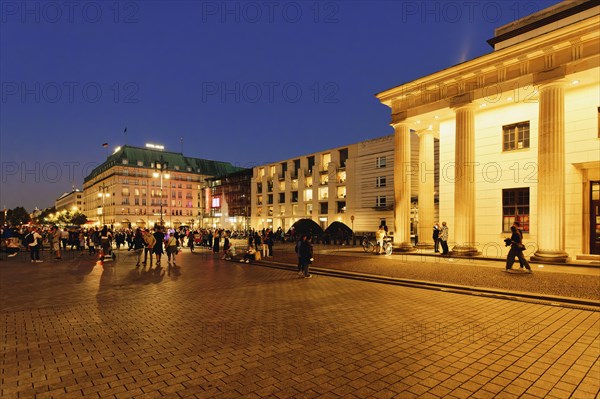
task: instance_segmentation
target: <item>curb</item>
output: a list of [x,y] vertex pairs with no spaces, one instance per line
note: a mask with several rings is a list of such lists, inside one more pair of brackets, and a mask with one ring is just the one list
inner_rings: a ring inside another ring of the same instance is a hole
[[[315,267],[311,267],[311,273],[319,275],[385,284],[432,290],[466,295],[483,296],[498,299],[526,302],[530,302],[552,306],[558,306],[583,309],[583,310],[600,311],[600,301],[577,298],[556,296],[514,291],[506,291],[489,288],[465,286],[417,280],[378,276],[369,274],[345,271]],[[265,261],[261,260],[253,263],[257,265],[285,270],[297,271],[297,266],[287,263],[272,261]]]

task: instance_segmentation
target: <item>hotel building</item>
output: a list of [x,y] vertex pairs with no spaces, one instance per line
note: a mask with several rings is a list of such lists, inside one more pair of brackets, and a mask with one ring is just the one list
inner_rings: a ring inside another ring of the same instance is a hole
[[205,208],[204,197],[205,179],[241,170],[230,163],[187,157],[180,153],[170,152],[155,148],[141,148],[126,145],[118,149],[84,179],[83,191],[84,203],[84,212],[90,220],[115,227],[151,227],[162,222],[167,226],[176,228],[183,225],[199,227],[203,221]]
[[[391,109],[391,124],[394,129],[394,202],[395,246],[410,251],[411,192],[408,143],[412,131],[419,135],[419,166],[429,171],[434,163],[433,139],[439,136],[440,160],[439,216],[449,224],[452,253],[466,255],[501,256],[506,253],[502,239],[507,236],[514,221],[520,222],[528,254],[535,260],[558,262],[600,252],[600,7],[597,1],[574,0],[561,3],[499,28],[488,42],[493,48],[493,52],[377,94],[377,98]],[[434,224],[434,191],[431,174],[421,173],[417,190],[421,226]]]

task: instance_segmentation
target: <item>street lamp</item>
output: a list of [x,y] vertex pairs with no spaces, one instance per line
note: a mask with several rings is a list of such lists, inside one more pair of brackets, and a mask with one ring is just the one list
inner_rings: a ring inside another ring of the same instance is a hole
[[107,192],[109,187],[103,183],[99,188],[100,192],[98,193],[98,197],[103,199],[102,200],[102,206],[101,210],[102,216],[102,224],[105,225],[105,197],[109,197],[110,193]]
[[167,171],[168,167],[168,163],[163,161],[161,157],[160,161],[155,162],[155,166],[156,172],[153,173],[153,177],[156,178],[160,177],[160,225],[163,226],[163,213],[162,209],[163,201],[163,178],[168,179],[171,177]]

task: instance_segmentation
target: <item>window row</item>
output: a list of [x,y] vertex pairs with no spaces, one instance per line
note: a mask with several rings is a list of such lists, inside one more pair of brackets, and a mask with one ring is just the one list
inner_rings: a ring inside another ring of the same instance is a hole
[[[283,179],[288,171],[288,162],[281,162],[279,165],[281,172],[277,175],[277,165],[272,165],[265,167],[258,168],[258,177],[261,178],[267,175],[272,178],[276,176],[276,175],[281,179]],[[320,171],[327,171],[330,163],[332,162],[332,153],[325,153],[320,155]],[[349,155],[348,148],[338,150],[339,160],[339,168],[345,168]],[[301,167],[301,159],[296,159],[292,161],[293,165],[293,169],[291,171],[291,177],[298,177],[298,172]],[[315,167],[315,156],[307,156],[307,170],[310,175]]]
[[[282,216],[286,216],[286,209],[285,205],[280,205],[278,209],[279,213],[276,215],[274,213],[274,207],[272,206],[266,208],[266,213],[267,214],[263,215],[263,208],[258,208],[256,212],[256,217],[267,216]],[[299,212],[299,205],[295,204],[292,207],[292,215],[295,216],[308,215],[312,215],[314,210],[313,204],[308,204],[304,205],[304,212],[302,213]],[[335,203],[336,209],[336,213],[340,214],[346,212],[346,201],[338,201]],[[320,203],[318,206],[319,214],[329,214],[329,203]]]

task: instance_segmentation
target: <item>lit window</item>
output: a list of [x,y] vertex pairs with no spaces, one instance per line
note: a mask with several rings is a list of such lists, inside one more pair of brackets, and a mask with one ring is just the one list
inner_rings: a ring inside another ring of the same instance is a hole
[[526,148],[529,148],[530,144],[530,126],[529,121],[525,122],[521,122],[516,124],[508,125],[503,126],[503,151],[508,151]]
[[323,154],[321,160],[321,170],[327,170],[328,166],[331,161],[331,154],[329,153],[325,153],[327,154]]
[[307,189],[305,190],[304,191],[304,201],[312,201],[313,197],[313,190],[311,189]]
[[318,196],[319,200],[324,200],[328,199],[328,189],[327,187],[323,187],[318,189]]
[[502,202],[503,208],[503,217],[502,226],[504,232],[510,232],[510,229],[514,222],[519,222],[520,228],[523,232],[529,232],[529,188],[517,188],[515,189],[504,189],[502,193],[503,198]]

